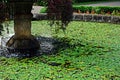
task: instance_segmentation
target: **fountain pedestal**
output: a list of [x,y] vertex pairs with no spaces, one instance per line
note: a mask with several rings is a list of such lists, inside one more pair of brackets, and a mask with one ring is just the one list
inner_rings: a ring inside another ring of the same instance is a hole
[[13,14],[14,18],[14,30],[15,34],[10,38],[6,44],[6,46],[7,46],[9,50],[20,51],[18,52],[23,52],[30,51],[28,52],[34,51],[40,48],[39,42],[37,40],[32,34],[31,36],[31,24],[32,16],[33,16],[31,12],[32,7],[33,3],[32,1],[27,2],[27,0],[25,3],[25,0],[22,2],[23,1],[14,2],[14,1],[10,3],[13,5],[14,15]]

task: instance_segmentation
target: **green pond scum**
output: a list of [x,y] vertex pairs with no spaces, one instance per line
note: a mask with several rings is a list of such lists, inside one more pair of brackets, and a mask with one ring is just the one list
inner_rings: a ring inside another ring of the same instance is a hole
[[120,80],[120,25],[117,24],[101,23],[86,22],[74,21],[69,24],[66,30],[66,34],[64,34],[60,29],[56,34],[54,25],[52,28],[48,25],[48,21],[32,21],[32,34],[36,36],[52,37],[57,39],[61,41],[61,42],[65,42],[68,44],[61,44],[59,49],[57,53],[48,55],[44,55],[28,58],[10,58],[0,57],[0,80]]

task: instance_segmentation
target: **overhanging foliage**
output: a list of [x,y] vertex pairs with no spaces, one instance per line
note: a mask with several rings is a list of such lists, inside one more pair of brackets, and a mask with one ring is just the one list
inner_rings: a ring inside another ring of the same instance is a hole
[[[48,7],[47,11],[49,19],[50,20],[51,20],[53,21],[49,24],[58,24],[56,25],[61,26],[62,29],[66,29],[65,28],[72,19],[72,12],[73,14],[72,5],[72,1],[70,0],[46,0],[47,2],[47,7]],[[0,5],[3,7],[0,7],[0,12],[2,13],[0,19],[1,22],[5,21],[5,19],[9,19],[11,17],[9,16],[14,16],[16,15],[16,11],[14,10],[16,6],[15,4],[17,3],[19,5],[27,3],[31,3],[29,4],[36,2],[40,0],[2,0],[0,3]],[[20,8],[19,6],[19,10],[23,10],[26,11],[30,9],[26,9],[31,7],[24,6],[28,8],[25,8],[26,10],[23,9],[23,7]],[[53,22],[57,20],[60,20],[56,22]],[[31,11],[27,11],[29,12]],[[20,12],[19,14],[21,14]]]

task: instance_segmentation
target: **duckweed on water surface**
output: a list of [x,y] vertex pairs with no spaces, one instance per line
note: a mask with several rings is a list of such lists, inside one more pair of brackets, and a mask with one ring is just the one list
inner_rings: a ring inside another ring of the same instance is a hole
[[68,44],[63,44],[61,43],[57,53],[49,55],[42,55],[37,57],[25,58],[10,58],[0,57],[0,80],[120,80],[120,31],[120,25],[113,24],[85,22],[79,22],[75,21],[71,22],[67,28],[66,33],[65,35],[62,31],[63,30],[59,30],[58,33],[55,33],[54,28],[49,27],[49,26],[46,21],[33,21],[32,24],[32,34],[36,36],[54,37],[58,39],[62,42],[66,42]]

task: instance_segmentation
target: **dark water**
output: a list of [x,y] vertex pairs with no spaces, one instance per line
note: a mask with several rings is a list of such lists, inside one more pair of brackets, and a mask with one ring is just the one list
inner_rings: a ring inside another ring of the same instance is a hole
[[0,53],[0,56],[11,58],[9,57],[19,57],[17,58],[22,57],[28,57],[35,56],[39,56],[43,54],[49,54],[54,53],[58,50],[56,50],[58,46],[56,46],[60,43],[55,39],[47,37],[43,37],[39,36],[41,37],[36,37],[40,44],[40,49],[35,51],[36,52],[25,52],[23,53],[14,51],[14,49],[11,53],[5,45],[8,40],[10,37],[1,37]]

